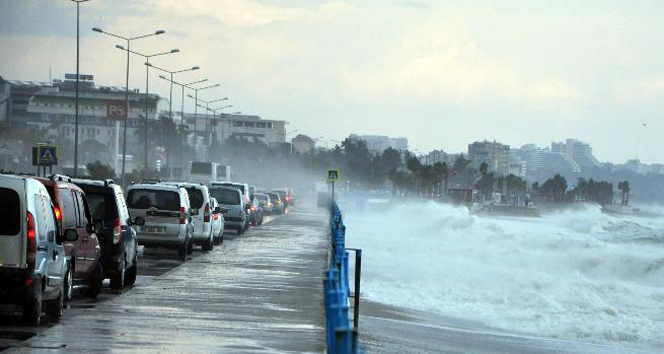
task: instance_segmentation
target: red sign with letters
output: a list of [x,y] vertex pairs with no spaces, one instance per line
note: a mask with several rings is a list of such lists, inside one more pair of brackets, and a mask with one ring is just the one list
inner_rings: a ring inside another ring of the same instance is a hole
[[115,120],[122,121],[126,120],[127,116],[127,111],[125,101],[107,101],[107,120]]

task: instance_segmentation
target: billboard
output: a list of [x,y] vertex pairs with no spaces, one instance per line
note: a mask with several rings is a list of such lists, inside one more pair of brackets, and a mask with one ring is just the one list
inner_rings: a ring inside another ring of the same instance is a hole
[[127,116],[126,101],[107,101],[107,120],[113,120],[122,121],[126,120]]

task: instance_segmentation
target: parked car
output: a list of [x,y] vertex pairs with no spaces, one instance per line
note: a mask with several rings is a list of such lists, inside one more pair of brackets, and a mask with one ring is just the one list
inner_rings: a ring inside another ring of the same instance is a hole
[[60,233],[56,221],[55,210],[50,196],[44,185],[32,178],[4,175],[0,175],[0,214],[3,218],[0,227],[0,302],[21,306],[24,320],[31,325],[38,325],[41,321],[43,307],[49,315],[58,322],[62,316],[65,293],[65,279],[72,279],[71,268],[62,244],[66,242],[75,242],[79,236],[76,228],[67,228]]
[[102,255],[101,246],[91,221],[89,208],[87,199],[82,189],[72,183],[71,178],[61,175],[53,175],[48,178],[35,178],[43,184],[51,197],[54,207],[57,223],[60,230],[69,229],[76,229],[79,236],[75,242],[65,242],[63,246],[66,254],[70,259],[73,279],[65,279],[65,298],[66,302],[72,298],[74,286],[85,286],[87,295],[94,298],[100,293],[104,278],[103,264],[101,260]]
[[211,198],[213,236],[216,245],[223,243],[223,236],[225,220],[220,206],[216,199],[217,198]]
[[280,190],[274,190],[271,192],[278,194],[283,204],[284,209],[288,209],[291,205],[287,190],[283,190],[279,189]]
[[250,189],[249,185],[245,183],[231,182],[213,182],[210,186],[220,186],[234,188],[238,189],[241,192],[245,209],[244,211],[247,216],[244,227],[244,231],[248,230],[250,226],[250,217],[251,211],[250,207],[251,205],[251,201],[249,197],[250,193]]
[[246,208],[244,203],[244,199],[241,192],[237,188],[231,187],[213,186],[209,189],[213,198],[214,198],[219,202],[221,211],[224,217],[225,223],[224,225],[225,229],[235,229],[240,236],[244,231],[248,217],[245,212]]
[[123,192],[122,188],[111,180],[99,181],[74,179],[73,182],[85,192],[89,204],[92,221],[96,226],[102,253],[101,258],[105,279],[110,279],[111,288],[120,289],[125,285],[131,286],[135,283],[138,267],[138,243],[136,235]]
[[252,225],[253,226],[257,226],[262,225],[264,218],[264,211],[258,200],[254,195],[251,199],[252,201],[251,207],[250,221]]
[[209,192],[208,187],[200,183],[172,182],[163,182],[164,185],[180,186],[186,189],[188,196],[194,225],[193,242],[197,245],[201,245],[203,251],[209,251],[213,250],[214,244],[214,238],[212,228],[212,217],[211,198]]
[[127,194],[126,198],[130,216],[136,220],[140,217],[143,224],[136,229],[138,243],[147,247],[162,247],[177,250],[181,260],[186,261],[187,255],[192,253],[194,228],[188,194],[185,188],[179,186],[144,183],[130,185],[127,189]]
[[269,196],[269,195],[262,193],[258,193],[254,195],[258,200],[259,203],[263,209],[265,215],[272,215],[273,211],[273,205]]
[[270,193],[266,193],[270,198],[273,203],[273,213],[276,214],[283,214],[285,210],[284,205],[279,194],[272,192],[268,192]]

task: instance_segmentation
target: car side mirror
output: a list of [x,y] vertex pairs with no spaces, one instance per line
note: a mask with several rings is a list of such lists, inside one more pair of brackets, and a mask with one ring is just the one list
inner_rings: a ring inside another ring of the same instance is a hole
[[214,212],[214,213],[218,214],[221,213],[221,208],[222,207],[219,206],[215,207]]
[[63,235],[60,235],[57,240],[59,244],[66,241],[67,242],[73,242],[77,240],[79,235],[78,236],[78,231],[75,229],[66,229]]
[[134,225],[143,226],[145,225],[145,219],[142,217],[136,217],[134,221],[133,222]]

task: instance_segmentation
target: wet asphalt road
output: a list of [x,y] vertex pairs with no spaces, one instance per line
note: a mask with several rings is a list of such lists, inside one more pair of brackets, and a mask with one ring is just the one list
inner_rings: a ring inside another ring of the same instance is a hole
[[230,232],[224,235],[225,242],[210,252],[201,252],[198,246],[185,264],[177,260],[175,251],[146,249],[140,256],[139,275],[136,286],[113,292],[107,283],[97,300],[79,296],[72,301],[59,324],[47,321],[39,327],[20,326],[17,316],[0,315],[0,350],[10,353],[73,352],[165,352],[190,353],[225,352],[236,353],[323,352],[325,348],[322,290],[322,275],[326,265],[328,218],[326,211],[303,206],[288,214],[276,217],[240,236]]

